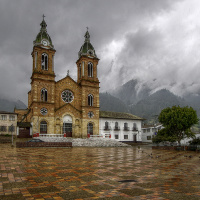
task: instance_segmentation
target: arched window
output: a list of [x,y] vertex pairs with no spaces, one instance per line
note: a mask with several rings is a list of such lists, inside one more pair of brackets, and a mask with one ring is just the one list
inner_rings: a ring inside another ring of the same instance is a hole
[[88,106],[93,106],[93,97],[90,93],[88,96]]
[[47,102],[47,91],[44,87],[41,91],[41,101]]
[[119,130],[119,127],[118,122],[115,122],[115,129],[113,130]]
[[93,65],[90,61],[88,64],[88,77],[93,77]]
[[79,76],[81,79],[81,63],[79,66]]
[[128,123],[124,123],[124,130],[127,131],[129,130]]
[[137,124],[135,123],[133,123],[133,131],[137,131]]
[[87,133],[91,135],[93,135],[93,124],[92,123],[88,123],[87,128]]
[[110,123],[106,121],[105,124],[104,130],[110,130],[109,124]]
[[48,70],[48,56],[45,52],[44,54],[43,52],[41,61],[42,69],[43,70]]
[[41,121],[40,124],[40,133],[43,134],[47,134],[47,122],[45,121]]

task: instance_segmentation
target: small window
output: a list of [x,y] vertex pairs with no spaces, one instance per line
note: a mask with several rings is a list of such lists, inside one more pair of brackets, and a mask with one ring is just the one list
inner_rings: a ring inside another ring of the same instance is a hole
[[147,140],[151,140],[151,136],[147,136]]
[[7,115],[1,115],[1,120],[7,120]]
[[42,69],[43,70],[48,70],[48,56],[45,52],[44,54],[43,52],[41,61]]
[[41,101],[47,102],[47,91],[44,87],[41,91]]
[[156,132],[157,130],[157,128],[152,128],[152,132]]
[[0,131],[2,132],[6,132],[7,131],[7,127],[5,126],[0,126]]
[[88,96],[88,106],[93,106],[93,97],[90,93]]
[[88,77],[93,77],[93,65],[90,61],[90,63],[88,63]]
[[81,63],[79,66],[79,76],[81,79]]
[[119,134],[115,135],[115,139],[119,139],[119,135],[117,135]]
[[150,132],[150,128],[149,129],[148,127],[147,132]]
[[14,115],[10,115],[9,118],[10,121],[15,121],[15,116]]
[[128,135],[124,135],[124,139],[128,139]]
[[143,129],[143,133],[146,133],[146,129]]

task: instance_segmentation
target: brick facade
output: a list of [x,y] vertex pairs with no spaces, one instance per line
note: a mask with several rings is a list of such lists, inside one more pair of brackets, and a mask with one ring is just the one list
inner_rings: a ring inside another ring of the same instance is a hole
[[[88,30],[85,36],[86,37],[84,45],[88,42],[90,49],[85,49],[81,52],[79,52],[79,58],[76,63],[77,65],[77,82],[71,78],[69,74],[64,78],[56,82],[55,80],[54,63],[55,50],[49,36],[47,37],[44,32],[46,27],[44,19],[41,24],[41,29],[34,43],[32,55],[33,61],[31,81],[31,91],[28,92],[28,109],[23,111],[15,109],[15,112],[18,113],[18,122],[31,122],[33,133],[41,132],[41,123],[46,123],[47,130],[46,133],[53,134],[59,134],[70,130],[72,133],[72,137],[80,137],[84,138],[87,137],[88,125],[93,126],[93,134],[99,134],[99,81],[97,75],[97,67],[99,59],[97,58],[95,53],[91,56],[91,52],[95,51],[89,41]],[[67,90],[73,93],[73,101],[67,102],[67,103],[63,100],[62,93]],[[92,105],[89,105],[88,100],[88,95],[92,95]],[[67,116],[72,119],[69,123],[62,120]],[[88,63],[92,63],[92,69],[88,68]],[[48,41],[48,45],[44,45],[43,40]],[[45,65],[43,55],[45,55],[47,59]],[[47,113],[42,113],[42,110],[47,110]],[[70,128],[63,129],[65,126]],[[48,97],[45,97],[46,93]]]

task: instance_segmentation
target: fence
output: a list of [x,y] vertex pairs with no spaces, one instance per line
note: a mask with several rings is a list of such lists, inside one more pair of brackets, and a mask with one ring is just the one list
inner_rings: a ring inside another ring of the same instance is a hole
[[39,137],[44,137],[57,138],[63,138],[64,136],[64,134],[39,134]]

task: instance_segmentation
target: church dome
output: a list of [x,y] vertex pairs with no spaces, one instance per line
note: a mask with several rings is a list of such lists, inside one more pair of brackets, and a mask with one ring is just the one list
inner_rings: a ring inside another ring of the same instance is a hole
[[44,19],[44,14],[43,16],[43,20],[40,25],[41,27],[40,31],[37,35],[35,41],[33,42],[34,46],[41,45],[41,44],[45,46],[51,46],[49,47],[54,48],[54,46],[53,46],[51,38],[47,32],[47,28],[46,30],[47,25]]
[[85,37],[85,40],[83,45],[82,45],[78,54],[79,58],[83,55],[95,57],[97,58],[97,56],[95,52],[95,50],[91,43],[90,42],[90,35],[88,31],[87,29],[87,31],[84,37]]

